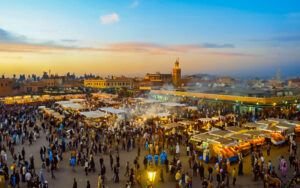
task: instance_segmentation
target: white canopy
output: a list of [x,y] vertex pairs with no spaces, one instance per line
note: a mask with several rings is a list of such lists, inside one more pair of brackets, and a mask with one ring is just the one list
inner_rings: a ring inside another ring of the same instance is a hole
[[212,117],[212,120],[215,120],[224,119],[224,116],[216,116]]
[[86,100],[84,99],[70,99],[70,102],[73,102],[71,103],[76,102],[82,102]]
[[199,120],[205,122],[212,121],[212,119],[210,118],[201,118],[197,120]]
[[195,111],[198,109],[197,106],[188,106],[188,108],[187,106],[188,110]]
[[43,106],[39,106],[38,109],[45,109],[47,107]]
[[104,117],[107,115],[103,112],[99,111],[90,111],[86,112],[80,112],[81,115],[83,115],[88,118],[97,118]]
[[69,104],[73,102],[67,101],[58,101],[54,103],[61,105],[65,104]]
[[153,115],[157,116],[161,118],[162,117],[167,117],[171,115],[172,114],[166,113],[158,113]]
[[143,99],[143,102],[148,103],[157,103],[161,102],[161,101],[153,99]]
[[84,109],[84,108],[81,104],[75,103],[70,103],[68,104],[62,104],[62,107],[65,108],[69,108],[73,110],[75,110]]
[[162,103],[162,105],[170,107],[182,107],[187,106],[185,104],[175,103]]
[[115,114],[125,113],[125,111],[123,110],[118,109],[109,107],[104,107],[99,109],[102,111],[103,111]]
[[57,112],[55,112],[50,115],[54,116],[60,116],[61,114]]

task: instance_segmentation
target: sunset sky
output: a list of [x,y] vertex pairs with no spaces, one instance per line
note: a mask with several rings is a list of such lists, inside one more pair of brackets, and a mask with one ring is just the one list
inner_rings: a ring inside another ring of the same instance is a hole
[[179,57],[183,74],[205,73],[212,74],[238,76],[276,76],[276,71],[280,68],[283,76],[300,76],[300,0],[275,0],[271,1],[249,0],[127,0],[0,0],[0,73],[9,76],[13,74],[39,74],[50,69],[52,73],[64,74],[68,72],[78,74],[91,73],[99,75],[116,75],[141,76],[148,72],[155,72],[170,73],[175,59]]

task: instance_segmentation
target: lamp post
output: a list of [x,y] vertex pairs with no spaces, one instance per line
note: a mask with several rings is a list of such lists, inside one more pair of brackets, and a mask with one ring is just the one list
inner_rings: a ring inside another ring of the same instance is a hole
[[153,188],[151,187],[153,187],[154,180],[155,182],[156,172],[154,168],[150,168],[148,172],[147,171],[148,175],[148,179],[150,183],[149,187]]

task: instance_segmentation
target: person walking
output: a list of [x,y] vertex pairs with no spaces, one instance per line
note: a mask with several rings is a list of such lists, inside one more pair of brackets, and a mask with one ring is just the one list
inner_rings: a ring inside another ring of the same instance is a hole
[[86,188],[91,188],[89,180],[88,179]]
[[110,165],[112,171],[113,169],[113,158],[111,154],[110,155]]
[[217,182],[217,188],[220,188],[221,180],[221,176],[219,172],[216,176]]
[[98,176],[98,188],[101,188],[102,184],[102,179],[100,173]]
[[71,188],[77,188],[77,183],[76,178],[74,178],[73,185],[73,187]]
[[88,170],[89,164],[88,160],[85,160],[85,171],[86,177],[88,174]]
[[271,146],[270,142],[268,142],[267,149],[267,156],[270,156]]
[[239,163],[239,168],[238,173],[241,177],[243,174],[243,160],[240,160]]
[[51,174],[51,178],[54,179],[55,179],[54,171],[55,167],[54,163],[53,162],[50,164],[51,168],[50,166]]
[[233,168],[232,172],[233,184],[232,182],[233,186],[235,186],[236,182],[236,170],[237,169]]
[[281,167],[280,167],[282,174],[283,177],[286,177],[287,173],[287,163],[286,159],[282,157],[281,163]]
[[124,176],[129,176],[129,169],[130,169],[129,165],[129,161],[127,161],[126,166],[125,170],[126,169]]
[[180,148],[178,142],[176,145],[176,156],[179,156],[180,154]]
[[204,167],[202,163],[202,161],[199,166],[199,168],[200,180],[203,181],[204,177]]

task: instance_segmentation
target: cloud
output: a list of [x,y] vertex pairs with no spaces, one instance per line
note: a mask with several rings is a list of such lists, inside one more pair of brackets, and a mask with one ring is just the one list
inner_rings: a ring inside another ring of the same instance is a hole
[[218,56],[231,57],[260,57],[257,55],[248,54],[242,53],[232,53],[216,52],[203,52],[203,54]]
[[260,42],[299,42],[300,40],[300,35],[296,34],[289,34],[291,35],[287,35],[275,36],[271,37],[262,39],[257,39],[251,40],[249,41]]
[[139,6],[139,1],[135,0],[131,5],[131,8],[135,8]]
[[101,24],[108,24],[116,22],[119,22],[119,18],[118,14],[114,13],[112,13],[112,14],[100,16]]
[[6,30],[0,28],[0,42],[18,43],[26,43],[27,39],[26,37],[21,35],[17,35],[13,33]]
[[193,51],[196,51],[204,54],[220,56],[230,56],[249,57],[253,55],[237,53],[206,52],[204,49],[225,48],[233,48],[236,47],[232,44],[226,44],[204,43],[196,45],[164,45],[152,43],[142,42],[127,42],[119,43],[103,44],[99,47],[83,47],[76,45],[67,45],[60,43],[75,43],[77,40],[67,39],[63,39],[58,42],[52,40],[33,43],[30,43],[31,40],[24,36],[15,34],[12,33],[0,28],[0,52],[10,52],[37,53],[41,54],[48,53],[55,51],[75,51],[98,52],[123,53],[138,53],[150,55],[164,55],[180,53],[185,53]]
[[288,42],[293,42],[300,41],[300,35],[288,35],[284,36],[280,36],[274,37],[267,39],[267,41],[273,41]]
[[[154,44],[138,42],[129,42],[125,43],[120,43],[106,44],[101,47],[96,48],[86,47],[78,47],[58,46],[48,45],[26,44],[0,43],[0,52],[8,52],[39,53],[41,54],[46,52],[55,51],[74,51],[97,52],[121,53],[136,53],[152,55],[164,55],[180,53],[185,53],[196,50],[207,49],[200,45],[196,46],[197,45],[190,45],[166,46]],[[253,57],[253,55],[244,54],[236,53],[231,53],[209,52],[201,51],[199,52],[207,55],[224,56]]]
[[72,39],[61,39],[61,42],[72,43],[78,42],[78,40]]

